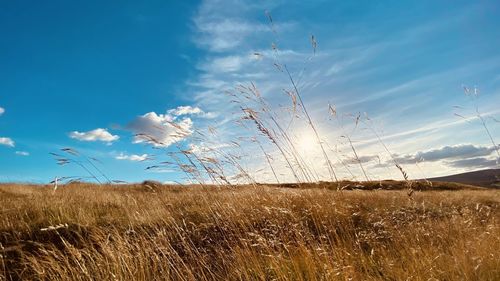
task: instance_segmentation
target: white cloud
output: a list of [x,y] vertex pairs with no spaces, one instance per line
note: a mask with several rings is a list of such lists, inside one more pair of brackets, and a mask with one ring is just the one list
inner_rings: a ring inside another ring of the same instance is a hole
[[[9,146],[9,147],[13,147],[15,146],[15,142],[10,138],[6,137],[0,137],[0,145]],[[0,108],[0,117],[5,111],[5,109],[1,107]]]
[[178,142],[192,134],[193,121],[189,118],[184,118],[179,121],[176,121],[174,116],[167,114],[158,114],[154,112],[150,112],[138,117],[128,125],[128,128],[135,133],[134,139],[134,143],[142,143],[146,142],[158,147],[167,147],[174,143]]
[[74,131],[69,134],[70,138],[76,139],[82,141],[100,141],[110,143],[119,139],[119,136],[115,135],[113,135],[106,130],[107,129],[97,128],[99,129],[90,130],[92,131],[82,132]]
[[186,115],[201,114],[205,113],[198,107],[186,106],[178,106],[177,108],[168,110],[167,113],[171,115],[177,116]]
[[15,142],[10,138],[6,137],[0,137],[0,145],[4,145],[6,146],[13,147],[15,146]]
[[29,152],[23,151],[16,151],[15,153],[16,155],[25,156],[29,156],[30,154]]
[[149,159],[150,158],[148,154],[136,155],[137,154],[127,155],[123,153],[120,153],[120,155],[116,156],[115,159],[120,160],[138,161],[144,161]]
[[198,107],[188,106],[178,106],[177,108],[171,109],[164,114],[159,114],[155,112],[150,112],[138,117],[129,124],[126,127],[135,134],[133,143],[148,143],[158,147],[167,147],[184,139],[191,135],[193,132],[193,122],[191,118],[184,116],[189,115],[196,116],[207,119],[214,118],[216,114],[209,112],[205,112]]

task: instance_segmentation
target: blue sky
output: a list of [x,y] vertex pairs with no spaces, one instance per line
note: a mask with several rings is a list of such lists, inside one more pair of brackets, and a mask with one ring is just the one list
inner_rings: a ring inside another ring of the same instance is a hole
[[[338,155],[348,163],[352,157],[340,137],[346,131],[351,132],[353,124],[348,117],[341,127],[328,118],[328,103],[335,104],[339,115],[367,113],[384,141],[413,178],[446,174],[497,166],[495,148],[480,122],[474,118],[474,105],[479,107],[495,143],[500,142],[500,60],[498,32],[500,5],[497,1],[241,1],[207,0],[203,1],[86,1],[82,2],[54,1],[42,4],[36,1],[3,1],[0,5],[0,175],[0,181],[48,182],[56,176],[86,175],[77,165],[58,166],[50,154],[68,146],[101,161],[97,166],[111,178],[128,181],[138,181],[149,178],[165,181],[184,181],[182,174],[172,169],[144,169],[161,161],[168,161],[167,153],[177,147],[199,147],[209,142],[193,138],[195,129],[217,128],[218,134],[210,143],[221,148],[243,132],[232,123],[239,115],[224,92],[241,83],[255,82],[264,97],[277,109],[290,100],[281,90],[290,86],[285,76],[273,66],[272,42],[280,49],[280,61],[287,65],[298,82],[306,106],[325,141],[338,145]],[[398,170],[383,163],[389,162],[386,154],[369,130],[361,127],[350,133],[372,179],[386,177],[398,178]],[[297,120],[292,129],[300,144],[312,133]],[[255,155],[244,166],[258,174],[265,161]],[[148,133],[162,140],[164,145],[155,147],[136,133]],[[317,163],[318,152],[304,144],[310,163]],[[171,136],[173,131],[170,121],[186,130],[184,135]],[[463,85],[480,92],[477,98],[464,95]],[[311,34],[317,39],[317,53],[312,57]],[[264,12],[269,11],[273,19],[274,33]],[[159,126],[166,127],[162,134],[155,130]],[[357,165],[352,165],[353,172],[358,177]],[[353,177],[340,171],[341,176]],[[265,147],[274,153],[272,146]]]

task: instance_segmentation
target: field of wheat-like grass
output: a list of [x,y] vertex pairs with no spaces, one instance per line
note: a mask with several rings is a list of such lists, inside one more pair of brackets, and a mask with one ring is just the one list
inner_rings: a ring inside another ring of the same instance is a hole
[[79,183],[63,186],[54,192],[50,186],[0,185],[0,280],[500,280],[500,190],[474,189],[416,191],[411,195],[405,190],[333,190],[321,184],[295,188],[271,186],[208,187],[154,186],[148,185],[106,186]]

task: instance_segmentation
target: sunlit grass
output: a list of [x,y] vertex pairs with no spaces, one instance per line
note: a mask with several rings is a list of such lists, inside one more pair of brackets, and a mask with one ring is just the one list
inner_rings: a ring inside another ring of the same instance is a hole
[[[60,187],[54,194],[50,186],[0,185],[0,241],[1,247],[0,280],[285,280],[497,280],[500,276],[500,261],[497,254],[500,247],[499,209],[500,193],[496,190],[470,189],[415,192],[410,198],[405,190],[340,191],[321,184],[313,184],[296,188],[270,186],[207,187],[193,186],[189,187],[148,185],[122,186],[74,184]],[[406,188],[403,182],[372,183],[382,188]],[[362,188],[359,184],[351,183],[351,187]],[[453,188],[468,188],[457,184]]]

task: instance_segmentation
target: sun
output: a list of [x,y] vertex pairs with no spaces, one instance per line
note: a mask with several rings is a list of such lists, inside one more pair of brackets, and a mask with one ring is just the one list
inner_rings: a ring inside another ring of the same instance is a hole
[[316,147],[317,143],[313,136],[310,134],[306,134],[303,134],[298,138],[297,149],[302,152],[308,152],[312,151]]

